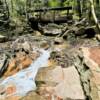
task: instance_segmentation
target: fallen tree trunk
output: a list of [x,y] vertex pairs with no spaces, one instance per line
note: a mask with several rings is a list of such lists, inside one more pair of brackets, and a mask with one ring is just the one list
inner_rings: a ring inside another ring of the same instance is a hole
[[61,7],[49,8],[43,8],[34,10],[30,10],[30,12],[42,12],[54,10],[60,11],[63,10],[72,10],[72,7],[70,6],[66,7]]

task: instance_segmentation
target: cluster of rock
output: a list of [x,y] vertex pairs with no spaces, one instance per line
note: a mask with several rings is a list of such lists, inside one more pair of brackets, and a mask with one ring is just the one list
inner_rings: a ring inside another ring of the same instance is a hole
[[[100,68],[99,69],[100,61],[100,55],[99,57],[100,51],[100,47],[92,45],[92,47],[89,47],[89,45],[80,47],[81,46],[74,48],[70,48],[68,49],[66,45],[68,44],[62,40],[64,39],[56,38],[45,38],[40,37],[30,36],[26,35],[28,36],[23,36],[14,41],[10,44],[10,48],[14,50],[8,52],[11,54],[9,58],[8,60],[7,58],[7,65],[8,66],[4,65],[6,59],[5,55],[1,55],[4,59],[0,60],[0,69],[1,71],[2,67],[7,66],[4,68],[7,68],[3,74],[2,78],[5,78],[9,76],[13,75],[19,71],[28,67],[34,61],[38,58],[40,54],[39,49],[42,48],[46,50],[50,49],[51,51],[50,59],[48,61],[48,66],[49,67],[40,69],[37,75],[36,79],[37,87],[38,87],[36,91],[33,91],[28,94],[24,97],[23,96],[22,100],[99,100],[100,98],[100,89],[99,91],[100,84],[99,80],[100,76],[99,74]],[[16,97],[12,97],[8,100],[20,100]],[[12,92],[12,89],[9,89],[7,93]],[[0,87],[0,92],[2,95],[2,87]],[[37,52],[34,51],[37,50]]]
[[99,88],[100,84],[100,78],[99,80],[100,76],[100,71],[99,73],[100,69],[100,55],[99,57],[100,51],[100,47],[98,46],[94,47],[82,47],[78,52],[78,56],[77,54],[76,59],[77,57],[75,65],[78,70],[79,74],[80,74],[81,80],[83,86],[84,92],[85,90],[85,95],[86,95],[88,99],[97,100],[99,100],[100,98],[100,92]]
[[45,98],[45,100],[50,100],[48,99],[53,100],[51,99],[58,100],[85,100],[85,97],[84,92],[81,85],[80,77],[75,67],[73,66],[71,66],[67,68],[62,68],[61,66],[57,66],[53,69],[49,69],[49,71],[45,71],[46,70],[39,71],[43,73],[44,72],[45,74],[46,75],[41,74],[41,78],[38,78],[38,75],[36,80],[39,81],[39,80],[44,81],[45,84],[40,87],[38,91],[39,94]]

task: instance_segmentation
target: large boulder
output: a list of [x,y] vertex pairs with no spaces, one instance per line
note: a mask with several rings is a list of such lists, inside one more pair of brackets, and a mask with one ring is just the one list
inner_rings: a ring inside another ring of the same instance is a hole
[[[81,76],[81,80],[84,80],[82,81],[83,83],[84,89],[85,91],[88,96],[89,97],[93,100],[100,100],[100,47],[98,46],[96,47],[80,47],[82,48],[78,51],[80,51],[78,57],[79,55],[79,57],[78,61],[76,65],[79,70],[80,68],[79,72]],[[89,70],[90,74],[87,79],[86,77],[87,73]],[[87,91],[87,88],[89,90]],[[86,92],[88,92],[90,92],[88,93]],[[82,68],[83,67],[85,68]]]
[[74,66],[67,68],[62,68],[61,66],[57,66],[56,68],[49,70],[46,72],[45,71],[45,75],[43,74],[40,75],[44,75],[44,80],[42,76],[42,80],[40,80],[45,82],[43,83],[47,83],[47,85],[43,87],[40,88],[39,93],[42,95],[47,96],[48,94],[49,98],[53,98],[52,97],[56,100],[56,99],[59,100],[64,100],[68,99],[73,100],[85,100],[85,96],[82,88],[79,75],[77,71]]

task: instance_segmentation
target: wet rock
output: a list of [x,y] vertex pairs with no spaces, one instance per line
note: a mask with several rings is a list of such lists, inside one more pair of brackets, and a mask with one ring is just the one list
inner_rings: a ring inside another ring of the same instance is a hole
[[5,71],[7,70],[8,66],[8,59],[9,57],[5,55],[7,54],[3,54],[2,60],[1,58],[0,61],[0,77],[2,77],[3,76]]
[[40,46],[41,48],[48,49],[50,46],[48,42],[46,41],[41,41]]
[[12,42],[11,47],[16,51],[20,51],[22,49],[25,51],[31,51],[32,50],[31,47],[30,42],[26,40],[25,40],[24,36],[23,38],[19,38]]
[[10,59],[9,60],[8,66],[7,69],[4,74],[4,77],[7,77],[13,75],[19,71],[28,67],[29,67],[30,64],[38,57],[38,53],[37,52],[33,52],[30,54],[31,53],[27,54],[27,53],[23,51],[24,52],[20,51],[15,53],[15,57],[13,57]]
[[28,94],[28,95],[21,99],[22,100],[47,100],[38,94],[34,92],[32,92]]
[[58,35],[62,33],[61,29],[52,29],[48,30],[44,29],[43,33],[45,34],[43,35],[52,36]]
[[1,53],[0,60],[0,71],[3,65],[4,65],[5,59],[6,59],[5,54],[2,55]]
[[[12,85],[10,85],[7,87],[4,86],[6,85],[1,85],[0,88],[0,100],[19,100],[20,98],[20,96],[13,96],[9,94],[13,93],[16,89],[15,87],[12,83]],[[7,97],[3,94],[10,95]]]
[[[41,50],[43,51],[39,51],[44,54],[40,55],[40,59],[39,57],[36,62],[31,64],[31,66],[29,66],[29,68],[25,70],[23,70],[16,74],[14,73],[15,75],[8,78],[7,78],[1,82],[1,86],[4,85],[5,87],[5,93],[3,95],[6,97],[8,97],[8,95],[11,96],[15,96],[13,95],[18,96],[23,96],[27,94],[29,92],[36,89],[35,80],[34,82],[35,78],[36,74],[37,76],[37,72],[39,68],[39,67],[43,66],[44,68],[43,63],[45,66],[47,62],[49,57],[49,52],[47,51],[45,51]],[[16,67],[15,62],[14,60],[13,66],[14,64],[14,68],[13,69],[15,69]],[[24,85],[23,87],[23,83],[25,83]],[[16,63],[19,64],[19,62]],[[11,70],[9,71],[12,71],[12,68]],[[41,97],[40,100],[42,100]],[[19,80],[20,82],[17,81]],[[39,100],[38,97],[37,99]],[[42,59],[42,63],[41,61]],[[33,98],[31,99],[33,100]],[[30,69],[31,68],[33,69]]]
[[57,44],[61,44],[65,41],[61,38],[55,38],[54,43]]
[[6,42],[8,40],[6,36],[0,35],[0,40],[1,44],[2,42]]
[[10,96],[5,99],[2,100],[20,100],[21,97],[17,96]]
[[22,48],[26,51],[30,51],[31,47],[29,43],[26,41],[22,44]]
[[55,24],[49,24],[45,26],[44,26],[42,30],[43,30],[43,34],[49,36],[53,36],[60,35],[62,32],[62,28],[59,26]]
[[[56,51],[51,52],[51,59],[52,59],[56,60],[54,61],[57,62],[58,66],[62,66],[62,67],[66,68],[71,65],[73,64],[73,58],[71,58],[70,54],[69,56],[70,52],[65,53],[67,52],[63,51],[61,51],[63,47],[61,45],[58,50],[58,47],[56,47]],[[61,48],[61,49],[60,50],[60,48]]]
[[0,86],[0,96],[3,92],[4,94],[5,88],[4,86]]

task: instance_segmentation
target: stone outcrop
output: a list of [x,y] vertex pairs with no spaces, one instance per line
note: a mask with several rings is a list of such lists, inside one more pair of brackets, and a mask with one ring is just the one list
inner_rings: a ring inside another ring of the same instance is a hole
[[[44,87],[41,87],[40,91],[39,91],[41,95],[42,93],[43,95],[44,91],[49,91],[44,94],[46,95],[50,95],[50,96],[55,98],[56,97],[56,99],[55,99],[53,100],[59,100],[59,99],[57,99],[58,98],[60,98],[60,99],[61,100],[68,100],[66,99],[75,100],[85,100],[85,97],[84,92],[81,85],[80,78],[80,77],[77,71],[74,66],[73,66],[66,68],[62,68],[59,66],[57,66],[57,67],[53,69],[48,71],[47,73],[46,71],[44,78],[42,76],[42,80],[40,81],[45,81],[43,82],[48,84],[48,82],[53,84],[50,84]],[[50,100],[52,100],[51,98]]]
[[100,100],[100,88],[99,90],[100,86],[100,47],[89,47],[91,48],[87,47],[84,47],[80,48],[80,49],[76,58],[77,58],[76,63],[75,62],[76,67],[79,72],[81,77],[81,81],[84,88],[85,93],[87,97],[93,100]]

